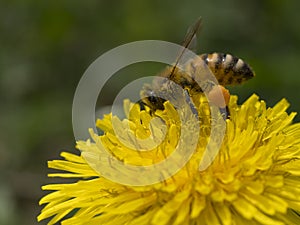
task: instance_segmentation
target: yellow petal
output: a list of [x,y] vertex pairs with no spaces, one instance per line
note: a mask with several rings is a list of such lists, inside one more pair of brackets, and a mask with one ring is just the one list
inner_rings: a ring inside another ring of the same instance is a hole
[[239,198],[233,202],[233,205],[237,212],[239,212],[244,218],[248,219],[252,219],[254,215],[257,211],[256,207],[255,207],[247,201],[242,198]]
[[192,219],[197,218],[204,209],[205,209],[206,205],[206,201],[204,197],[200,196],[196,196],[193,198],[191,210],[191,215],[190,215]]
[[232,223],[232,218],[231,213],[227,205],[225,204],[214,204],[214,208],[222,225],[231,225]]

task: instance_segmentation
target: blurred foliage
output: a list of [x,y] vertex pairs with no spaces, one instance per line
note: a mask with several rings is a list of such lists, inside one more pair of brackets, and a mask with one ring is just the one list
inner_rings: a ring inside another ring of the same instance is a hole
[[[216,51],[234,54],[246,60],[256,71],[256,78],[241,86],[232,88],[232,92],[240,95],[240,101],[244,100],[254,92],[267,101],[268,105],[272,105],[285,96],[291,104],[291,110],[300,112],[300,79],[299,68],[300,56],[299,1],[262,0],[244,1],[231,0],[225,1],[218,0],[208,1],[195,0],[185,1],[140,1],[136,0],[120,1],[65,1],[1,0],[0,5],[0,99],[1,103],[0,118],[1,129],[0,134],[0,224],[8,225],[19,224],[37,224],[35,218],[40,209],[37,202],[44,193],[40,190],[40,186],[53,181],[46,178],[46,161],[57,157],[62,149],[74,151],[74,140],[72,131],[71,114],[73,94],[82,75],[91,62],[103,53],[118,45],[137,40],[156,39],[180,43],[189,25],[199,16],[203,17],[204,25],[200,35],[198,49],[199,53]],[[101,101],[104,105],[112,102],[114,96],[123,85],[142,74],[150,75],[159,67],[139,66],[123,72],[109,82],[101,94]]]

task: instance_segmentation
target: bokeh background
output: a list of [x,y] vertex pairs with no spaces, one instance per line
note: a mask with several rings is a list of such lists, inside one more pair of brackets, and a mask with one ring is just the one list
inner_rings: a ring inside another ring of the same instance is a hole
[[[188,27],[199,16],[203,17],[204,25],[198,40],[198,52],[220,52],[231,53],[242,58],[251,64],[257,76],[246,84],[231,89],[232,93],[238,94],[241,102],[255,92],[271,106],[285,96],[291,104],[290,111],[300,111],[300,74],[299,70],[300,58],[300,1],[262,0],[243,1],[233,0],[225,1],[221,0],[163,1],[140,1],[136,0],[120,1],[77,1],[65,0],[59,1],[1,0],[0,5],[0,159],[0,225],[38,224],[35,219],[41,208],[37,202],[45,193],[40,190],[41,185],[58,181],[46,177],[48,170],[46,166],[47,160],[59,158],[59,153],[64,150],[75,152],[71,118],[72,100],[77,85],[86,68],[101,54],[119,45],[136,40],[155,39],[181,43]],[[158,65],[140,64],[125,70],[107,84],[99,98],[102,105],[110,105],[114,96],[123,85],[142,74],[150,75],[157,71]],[[39,224],[46,224],[46,220]],[[295,119],[299,122],[299,116]]]

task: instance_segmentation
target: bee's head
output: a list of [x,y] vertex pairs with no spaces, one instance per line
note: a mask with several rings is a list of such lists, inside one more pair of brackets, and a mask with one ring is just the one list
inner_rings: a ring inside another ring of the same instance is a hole
[[149,107],[154,111],[158,109],[161,110],[165,109],[164,108],[163,104],[165,101],[165,100],[161,98],[156,96],[155,91],[148,86],[144,86],[144,87],[141,92],[141,102],[143,102],[143,104],[148,106]]

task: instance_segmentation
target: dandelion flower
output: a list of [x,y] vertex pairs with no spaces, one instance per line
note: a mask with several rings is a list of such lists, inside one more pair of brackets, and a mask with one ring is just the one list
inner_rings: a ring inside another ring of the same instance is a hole
[[[129,225],[154,224],[165,225],[182,224],[187,225],[191,224],[200,225],[263,224],[267,225],[300,224],[300,123],[292,124],[295,113],[287,114],[286,110],[290,104],[284,99],[271,108],[267,108],[264,101],[259,100],[258,96],[254,95],[241,105],[237,105],[237,96],[232,96],[229,104],[230,118],[226,120],[226,132],[220,149],[210,166],[203,170],[199,170],[199,165],[209,138],[211,123],[207,116],[208,108],[207,104],[199,104],[198,110],[200,121],[200,137],[195,151],[189,160],[180,171],[164,180],[155,184],[143,186],[133,186],[121,184],[108,179],[86,161],[86,157],[64,152],[60,154],[64,159],[50,161],[48,167],[65,172],[48,174],[50,177],[77,178],[78,182],[62,184],[51,184],[43,186],[42,190],[53,191],[40,199],[40,204],[46,204],[38,217],[39,221],[52,217],[48,224],[60,222],[64,225],[88,224],[97,225],[101,224],[106,225],[124,224]],[[131,132],[141,138],[147,138],[153,129],[160,130],[159,126],[153,128],[149,125],[152,118],[150,114],[135,107],[128,113],[131,103],[127,101],[124,105],[127,118],[122,121],[115,116],[109,115],[97,121],[97,126],[104,131],[104,135],[99,136],[91,131],[92,141],[78,141],[77,148],[83,153],[87,154],[97,164],[102,159],[97,154],[99,139],[110,154],[124,163],[139,166],[151,165],[162,160],[170,155],[178,143],[180,136],[180,121],[175,109],[166,101],[164,111],[159,112],[161,117],[167,126],[168,130],[162,143],[150,151],[133,151],[117,138],[112,126],[112,122],[118,122],[121,127],[123,121],[129,121]],[[189,147],[189,136],[184,136],[184,144]]]

